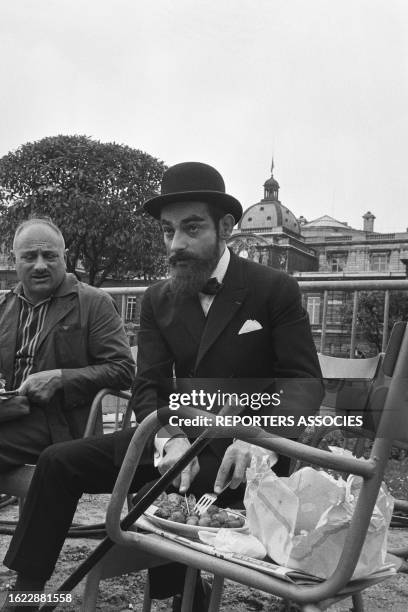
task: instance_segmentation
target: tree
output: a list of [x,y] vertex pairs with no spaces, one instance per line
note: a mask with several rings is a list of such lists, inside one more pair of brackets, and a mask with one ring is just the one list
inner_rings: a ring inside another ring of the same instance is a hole
[[[369,292],[360,292],[359,297],[357,319],[357,332],[361,339],[365,341],[374,347],[377,353],[382,351],[384,308],[384,291],[371,291]],[[408,301],[406,292],[400,291],[392,291],[390,294],[389,311],[388,330],[388,336],[394,324],[398,321],[407,320],[408,316]],[[349,329],[351,325],[353,305],[350,301],[344,305],[343,314],[343,318]]]
[[102,143],[85,136],[66,136],[60,135],[24,145],[0,159],[0,221],[2,228],[2,238],[9,248],[16,225],[31,216],[49,216],[60,228],[64,236],[68,250],[68,270],[74,272],[79,259],[89,276],[89,283],[99,285],[109,276],[119,277],[141,275],[145,277],[162,275],[164,268],[164,248],[158,225],[141,207],[142,202],[157,191],[165,168],[164,164],[146,153],[115,143]]

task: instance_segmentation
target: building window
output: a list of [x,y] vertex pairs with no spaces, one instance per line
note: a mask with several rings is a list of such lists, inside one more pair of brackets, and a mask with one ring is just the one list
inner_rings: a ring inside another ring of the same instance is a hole
[[375,254],[375,253],[371,255],[370,264],[370,270],[373,271],[379,272],[383,272],[388,270],[388,257],[387,253],[379,253]]
[[307,310],[310,320],[310,324],[315,325],[319,324],[320,316],[320,303],[321,299],[317,296],[308,296],[307,301]]
[[128,322],[132,321],[136,321],[137,313],[137,297],[135,296],[129,296],[127,297],[126,308],[126,315],[125,320]]
[[333,324],[337,325],[341,325],[344,317],[344,301],[337,292],[334,294],[340,297],[329,297],[328,301],[327,314],[327,322]]
[[345,269],[346,265],[346,254],[334,254],[329,257],[329,263],[330,271],[333,272],[341,272]]

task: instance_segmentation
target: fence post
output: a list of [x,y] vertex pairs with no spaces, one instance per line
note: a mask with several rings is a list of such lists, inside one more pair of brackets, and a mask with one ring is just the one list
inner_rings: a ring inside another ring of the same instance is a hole
[[385,352],[387,346],[388,340],[388,331],[389,315],[390,295],[390,291],[387,289],[384,296],[384,310],[383,327],[382,348],[382,352]]
[[327,318],[328,296],[328,290],[324,290],[323,304],[322,321],[321,341],[320,344],[320,353],[324,353],[325,340],[326,334]]
[[122,294],[121,299],[121,317],[123,322],[125,322],[126,312],[127,295],[126,294]]
[[354,358],[355,356],[356,333],[357,322],[358,304],[358,300],[359,292],[354,290],[353,301],[353,305],[352,324],[351,331],[350,354],[350,358]]

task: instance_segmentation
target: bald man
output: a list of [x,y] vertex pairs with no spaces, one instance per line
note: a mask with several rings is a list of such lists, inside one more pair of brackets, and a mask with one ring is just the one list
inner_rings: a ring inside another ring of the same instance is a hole
[[34,218],[20,224],[14,236],[13,253],[19,282],[14,290],[0,296],[0,377],[5,380],[6,390],[18,389],[19,394],[27,396],[30,403],[30,414],[12,421],[0,423],[0,473],[29,462],[35,463],[43,449],[54,443],[77,438],[83,435],[93,397],[101,388],[126,389],[130,387],[134,371],[134,363],[120,317],[110,296],[103,291],[79,282],[74,275],[66,273],[66,253],[64,239],[58,227],[50,219]]

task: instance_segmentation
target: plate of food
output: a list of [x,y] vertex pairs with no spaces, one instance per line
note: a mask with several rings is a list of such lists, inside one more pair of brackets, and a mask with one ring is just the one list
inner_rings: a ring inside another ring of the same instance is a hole
[[229,509],[222,509],[214,505],[210,506],[207,511],[200,516],[193,511],[196,501],[195,495],[190,495],[185,497],[176,493],[167,494],[163,492],[145,512],[145,517],[156,526],[183,536],[191,538],[198,539],[198,532],[203,530],[212,532],[216,532],[221,528],[227,528],[242,532],[247,532],[246,518],[240,512]]

